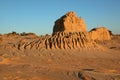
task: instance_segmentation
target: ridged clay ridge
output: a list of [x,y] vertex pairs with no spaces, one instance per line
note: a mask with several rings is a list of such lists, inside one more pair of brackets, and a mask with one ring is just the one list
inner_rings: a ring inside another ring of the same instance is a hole
[[30,49],[42,49],[40,48],[49,49],[73,49],[82,48],[86,48],[95,47],[96,45],[94,41],[90,38],[89,33],[85,32],[87,33],[81,32],[67,32],[69,33],[63,32],[57,32],[51,35],[46,36],[44,39],[42,38],[37,39],[39,40],[35,40],[31,42],[24,40],[20,41],[19,46],[18,44],[18,48],[19,50]]

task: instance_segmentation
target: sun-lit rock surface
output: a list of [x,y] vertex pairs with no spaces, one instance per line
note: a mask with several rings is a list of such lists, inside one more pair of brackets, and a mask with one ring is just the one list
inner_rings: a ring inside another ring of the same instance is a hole
[[64,32],[62,31],[67,32],[82,32],[87,31],[86,25],[84,21],[84,19],[81,19],[83,18],[77,16],[74,12],[69,12],[67,13],[60,18],[61,19],[56,20],[54,25],[53,32],[53,33],[56,32]]

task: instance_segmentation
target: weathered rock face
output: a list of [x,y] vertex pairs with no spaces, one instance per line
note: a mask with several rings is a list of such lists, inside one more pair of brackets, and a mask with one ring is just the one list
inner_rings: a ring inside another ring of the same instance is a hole
[[53,34],[55,32],[82,32],[87,31],[86,25],[83,19],[78,17],[77,16],[74,12],[68,12],[68,13],[61,17],[60,19],[56,20],[53,30]]
[[107,28],[103,27],[99,27],[101,28],[96,28],[92,29],[89,33],[92,39],[95,40],[102,40],[100,41],[106,40],[110,40],[111,38],[111,36]]

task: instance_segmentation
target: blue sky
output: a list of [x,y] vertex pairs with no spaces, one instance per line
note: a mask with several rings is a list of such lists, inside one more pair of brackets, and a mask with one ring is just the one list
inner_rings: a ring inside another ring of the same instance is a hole
[[73,11],[76,12],[77,15],[80,16],[85,19],[85,21],[87,25],[88,30],[89,30],[95,27],[99,27],[104,26],[111,30],[115,33],[120,33],[120,0],[0,0],[0,33],[8,33],[14,31],[19,32],[17,33],[27,32],[31,32],[35,33],[39,35],[44,34],[51,34],[55,20],[59,18],[63,15],[69,11]]

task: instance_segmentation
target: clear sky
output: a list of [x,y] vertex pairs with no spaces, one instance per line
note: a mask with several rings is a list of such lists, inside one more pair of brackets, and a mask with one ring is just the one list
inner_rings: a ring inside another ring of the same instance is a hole
[[14,31],[19,32],[17,33],[27,32],[31,32],[35,33],[39,35],[44,34],[51,34],[55,20],[59,18],[67,12],[69,11],[73,11],[76,12],[77,15],[80,16],[85,19],[88,29],[89,30],[95,27],[105,26],[109,29],[113,31],[115,33],[120,33],[120,0],[0,0],[0,33],[8,33]]

